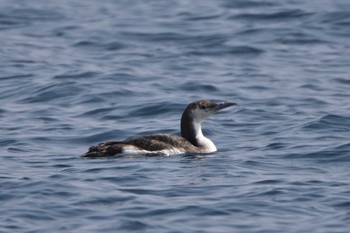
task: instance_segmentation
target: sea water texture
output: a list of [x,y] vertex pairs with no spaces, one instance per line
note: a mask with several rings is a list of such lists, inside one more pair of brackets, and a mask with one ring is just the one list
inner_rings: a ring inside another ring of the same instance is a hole
[[[103,1],[64,0],[56,1],[32,0],[0,0],[0,232],[104,232],[148,232],[153,233],[198,232],[339,232],[349,232],[350,222],[350,2],[346,0],[228,0],[194,1],[185,0]],[[80,157],[91,146],[101,142],[157,133],[179,134],[179,119],[187,103],[204,98],[220,101],[237,102],[238,106],[226,109],[203,123],[204,133],[217,144],[218,152],[210,155],[144,156],[133,156],[90,159]]]

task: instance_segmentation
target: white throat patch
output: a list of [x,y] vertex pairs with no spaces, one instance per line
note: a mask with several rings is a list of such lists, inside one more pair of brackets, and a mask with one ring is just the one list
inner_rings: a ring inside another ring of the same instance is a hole
[[196,139],[198,143],[199,146],[205,148],[205,150],[208,152],[206,153],[211,153],[217,151],[217,149],[214,143],[208,138],[203,135],[201,128],[201,123],[194,121],[193,123],[196,135]]

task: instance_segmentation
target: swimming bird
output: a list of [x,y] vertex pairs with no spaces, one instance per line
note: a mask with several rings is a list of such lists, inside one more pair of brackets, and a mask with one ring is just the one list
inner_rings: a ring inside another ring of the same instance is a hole
[[186,153],[193,154],[209,154],[217,151],[215,144],[208,138],[203,135],[201,127],[201,124],[210,116],[221,110],[231,106],[236,105],[236,103],[225,102],[223,103],[215,103],[209,100],[204,99],[190,103],[183,112],[181,119],[181,136],[165,134],[161,134],[146,136],[124,140],[125,141],[112,141],[98,144],[98,145],[90,147],[88,152],[82,156],[91,157],[111,156],[119,154],[134,154],[157,155],[170,155]]

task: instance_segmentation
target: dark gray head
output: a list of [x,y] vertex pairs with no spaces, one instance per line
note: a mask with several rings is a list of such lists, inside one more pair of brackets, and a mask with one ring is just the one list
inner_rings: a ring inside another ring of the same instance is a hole
[[236,105],[236,103],[225,102],[223,103],[215,103],[205,99],[204,100],[200,100],[189,104],[185,110],[182,116],[181,121],[181,135],[187,139],[193,144],[196,145],[195,138],[200,128],[201,123],[210,116],[221,110],[231,106]]

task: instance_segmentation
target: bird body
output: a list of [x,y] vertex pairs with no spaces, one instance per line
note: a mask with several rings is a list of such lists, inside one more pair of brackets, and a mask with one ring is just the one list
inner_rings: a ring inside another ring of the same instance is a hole
[[199,100],[188,105],[182,115],[181,122],[181,136],[165,134],[152,135],[129,139],[122,141],[112,141],[100,144],[90,147],[88,152],[83,156],[90,157],[112,156],[119,154],[127,154],[168,155],[187,153],[192,154],[205,154],[217,151],[215,144],[211,140],[204,136],[201,129],[201,125],[206,118],[220,110],[236,104],[232,103],[224,103],[216,104],[208,100]]

